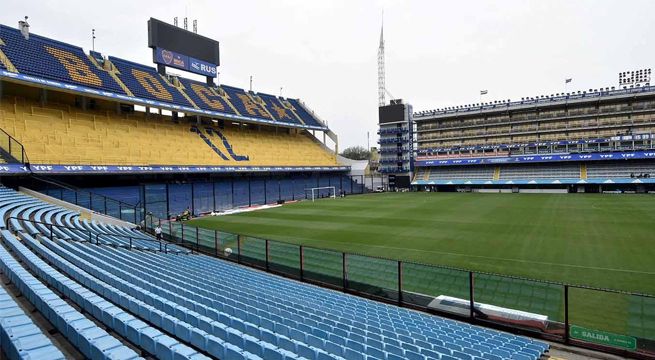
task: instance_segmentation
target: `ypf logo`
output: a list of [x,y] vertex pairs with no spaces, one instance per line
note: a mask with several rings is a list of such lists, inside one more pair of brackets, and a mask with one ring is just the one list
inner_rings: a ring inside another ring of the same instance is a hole
[[172,52],[166,50],[162,50],[162,57],[165,63],[170,65],[173,59],[173,55]]

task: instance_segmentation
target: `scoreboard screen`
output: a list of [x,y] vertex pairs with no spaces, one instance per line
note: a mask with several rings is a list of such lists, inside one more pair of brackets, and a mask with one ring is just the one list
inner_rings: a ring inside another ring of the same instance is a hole
[[219,42],[153,18],[148,19],[148,46],[152,48],[157,48],[164,49],[170,52],[184,55],[197,60],[216,66],[220,65],[219,52]]
[[410,188],[411,186],[411,181],[409,176],[407,175],[395,175],[391,174],[393,175],[389,175],[389,186],[396,189],[405,188]]
[[395,104],[379,107],[379,123],[381,124],[397,122],[402,122],[406,121],[406,108],[404,104]]

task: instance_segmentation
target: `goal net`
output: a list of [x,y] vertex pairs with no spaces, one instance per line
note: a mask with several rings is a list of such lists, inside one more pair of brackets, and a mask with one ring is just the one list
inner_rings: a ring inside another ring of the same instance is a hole
[[311,199],[313,203],[316,199],[325,198],[336,198],[336,188],[333,186],[329,186],[325,187],[317,187],[306,189],[305,190],[309,196],[309,192],[311,192]]

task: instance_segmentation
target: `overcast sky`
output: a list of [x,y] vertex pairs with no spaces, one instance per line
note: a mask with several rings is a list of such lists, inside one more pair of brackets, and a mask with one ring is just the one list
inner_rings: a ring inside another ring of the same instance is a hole
[[66,1],[0,0],[0,23],[13,26],[27,14],[32,32],[91,49],[91,28],[96,28],[96,51],[152,65],[152,53],[147,47],[147,19],[152,16],[172,23],[173,17],[198,19],[200,34],[219,40],[221,49],[220,83],[248,89],[250,74],[254,77],[253,90],[278,95],[282,86],[282,96],[299,97],[340,136],[340,147],[366,144],[366,132],[371,131],[371,146],[375,146],[377,122],[377,52],[383,8],[385,29],[387,89],[394,96],[413,104],[415,111],[478,102],[481,88],[490,91],[483,101],[512,99],[564,91],[564,78],[573,78],[569,91],[617,85],[617,75],[620,71],[652,67],[654,58],[655,1],[602,0],[480,1],[306,0],[242,1],[147,1],[123,0],[101,1]]

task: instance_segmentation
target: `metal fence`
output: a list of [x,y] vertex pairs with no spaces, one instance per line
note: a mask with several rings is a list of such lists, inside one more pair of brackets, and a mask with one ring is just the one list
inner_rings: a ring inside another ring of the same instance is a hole
[[60,200],[65,201],[90,210],[135,224],[139,224],[144,218],[144,210],[141,206],[129,204],[98,194],[65,185],[43,178],[32,176],[33,181],[42,183],[39,185],[46,186],[38,191],[42,193]]
[[12,163],[21,163],[25,164],[30,162],[29,161],[23,145],[5,131],[0,128],[0,152],[2,152],[6,161]]
[[147,215],[146,226],[149,232],[160,223],[164,239],[203,253],[291,278],[398,305],[514,332],[540,337],[550,340],[643,358],[655,358],[655,296],[508,276],[334,251],[242,235],[187,226],[183,222],[165,221]]

